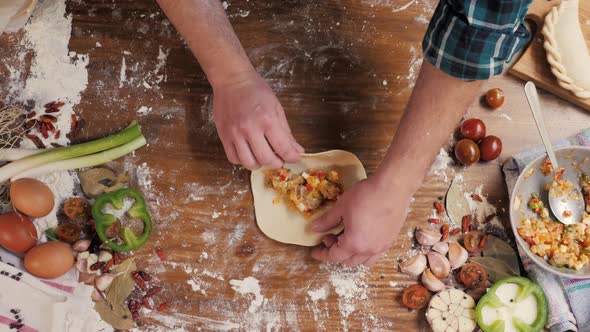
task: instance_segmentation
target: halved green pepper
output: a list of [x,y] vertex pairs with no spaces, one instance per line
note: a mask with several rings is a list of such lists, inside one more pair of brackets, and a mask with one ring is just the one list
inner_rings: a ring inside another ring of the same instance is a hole
[[[141,193],[133,189],[127,188],[123,188],[116,191],[100,195],[96,200],[92,208],[92,214],[95,221],[97,235],[107,246],[114,250],[122,252],[127,252],[140,247],[148,240],[152,229],[152,224],[145,200]],[[137,235],[128,227],[122,227],[119,236],[122,241],[122,244],[113,243],[106,235],[107,230],[119,220],[111,214],[103,213],[103,209],[110,203],[115,210],[122,210],[126,198],[134,200],[133,204],[126,213],[130,218],[142,220],[144,227],[142,234]]]
[[[500,280],[494,284],[480,300],[477,305],[476,312],[477,321],[480,328],[485,332],[502,332],[507,331],[534,332],[542,330],[547,320],[548,310],[546,299],[543,290],[538,285],[526,278],[522,277],[509,277]],[[515,328],[508,328],[510,324]]]

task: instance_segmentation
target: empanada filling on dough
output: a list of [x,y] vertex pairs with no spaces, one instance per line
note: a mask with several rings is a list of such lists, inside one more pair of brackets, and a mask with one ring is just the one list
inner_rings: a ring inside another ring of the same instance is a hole
[[[299,163],[293,164],[286,164],[283,169],[278,170],[260,169],[251,173],[251,181],[256,219],[260,230],[270,238],[280,242],[305,246],[314,246],[320,244],[324,235],[329,234],[338,234],[343,230],[341,225],[326,233],[316,233],[311,228],[312,221],[319,217],[333,206],[334,199],[342,190],[344,191],[355,183],[366,178],[366,172],[360,160],[352,153],[340,150],[333,150],[315,154],[305,154]],[[306,195],[297,196],[299,185],[305,185],[300,191],[304,191],[308,194],[316,190],[321,199],[315,203],[305,202]],[[309,187],[305,176],[312,177]]]

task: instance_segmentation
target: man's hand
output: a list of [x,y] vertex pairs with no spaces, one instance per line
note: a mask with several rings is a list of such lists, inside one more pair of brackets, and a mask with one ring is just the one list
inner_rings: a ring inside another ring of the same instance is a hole
[[344,232],[337,239],[333,236],[327,236],[324,240],[324,246],[317,247],[312,250],[312,257],[319,260],[337,262],[349,266],[363,265],[370,266],[376,262],[389,248],[396,239],[407,215],[411,195],[407,195],[401,190],[396,191],[392,190],[384,191],[380,189],[374,177],[357,183],[345,191],[339,198],[337,202],[326,214],[314,221],[313,229],[318,232],[325,232],[335,227],[340,223],[344,223]]
[[234,164],[240,164],[251,170],[264,166],[274,169],[281,167],[285,162],[290,163],[297,162],[304,150],[295,140],[290,129],[282,106],[269,86],[256,72],[252,71],[237,76],[230,82],[217,85],[214,89],[213,113],[219,136],[222,142],[229,161]]

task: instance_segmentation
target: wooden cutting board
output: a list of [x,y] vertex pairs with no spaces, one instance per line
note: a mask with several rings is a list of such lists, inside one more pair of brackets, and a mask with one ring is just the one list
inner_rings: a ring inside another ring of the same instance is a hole
[[[526,18],[533,30],[533,37],[531,43],[518,61],[508,72],[526,81],[532,81],[539,87],[550,92],[583,108],[590,112],[590,99],[583,100],[578,98],[570,92],[560,87],[550,69],[543,46],[543,37],[541,33],[545,17],[552,7],[559,4],[561,0],[534,0],[530,8]],[[580,22],[586,40],[586,44],[590,47],[590,24],[588,24],[590,17],[590,0],[580,0]]]

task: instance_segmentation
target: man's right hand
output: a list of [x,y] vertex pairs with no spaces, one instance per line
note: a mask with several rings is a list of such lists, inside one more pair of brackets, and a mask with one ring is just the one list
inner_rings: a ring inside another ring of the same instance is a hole
[[297,162],[304,150],[295,140],[289,127],[283,108],[270,87],[254,70],[233,77],[230,82],[225,82],[214,87],[213,114],[219,136],[223,144],[228,160],[234,164],[240,164],[251,170],[264,166],[273,169],[279,168],[285,163]]

